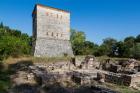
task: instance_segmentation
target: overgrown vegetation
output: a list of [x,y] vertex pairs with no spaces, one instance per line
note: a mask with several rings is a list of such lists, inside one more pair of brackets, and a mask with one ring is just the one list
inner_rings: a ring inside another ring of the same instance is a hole
[[31,37],[26,34],[20,32],[22,31],[10,29],[8,26],[4,26],[2,22],[0,25],[0,60],[4,60],[3,59],[8,57],[11,56],[16,56],[14,57],[21,55],[29,55],[31,51]]

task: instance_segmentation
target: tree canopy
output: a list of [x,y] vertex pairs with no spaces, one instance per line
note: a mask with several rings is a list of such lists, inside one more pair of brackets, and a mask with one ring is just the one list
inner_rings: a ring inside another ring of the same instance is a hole
[[7,58],[8,56],[12,56],[25,55],[30,54],[31,50],[31,44],[30,46],[31,42],[31,37],[24,33],[20,33],[22,32],[18,30],[11,29],[8,27],[3,25],[3,23],[0,23],[0,59],[2,60],[3,58]]
[[71,41],[73,50],[75,55],[89,55],[102,56],[106,55],[104,56],[117,57],[121,57],[136,58],[140,58],[140,48],[139,50],[140,46],[139,44],[140,42],[140,35],[136,36],[137,37],[130,36],[126,37],[123,41],[117,41],[116,39],[112,38],[107,38],[103,39],[103,43],[100,45],[98,45],[90,41],[88,41],[86,40],[86,36],[84,32],[74,30],[73,28],[71,31]]

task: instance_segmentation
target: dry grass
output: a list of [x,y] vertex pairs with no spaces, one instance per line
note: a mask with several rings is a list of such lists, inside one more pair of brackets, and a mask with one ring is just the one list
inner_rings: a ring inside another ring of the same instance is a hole
[[[103,62],[107,59],[109,59],[113,62],[117,61],[116,60],[120,61],[118,60],[128,60],[130,58],[123,58],[113,57],[103,56],[99,56],[101,57],[96,57],[96,60],[99,62]],[[85,58],[87,56],[85,55],[81,56],[76,56],[77,60],[81,60]]]
[[115,62],[117,59],[117,61],[121,60],[125,60],[123,61],[130,59],[128,58],[124,58],[112,57],[104,56],[100,56],[102,57],[96,57],[96,58],[99,62],[103,62],[107,59],[109,59],[113,62]]
[[9,64],[14,64],[18,62],[23,61],[32,60],[32,57],[20,57],[16,58],[10,57],[8,59],[4,60],[4,63]]
[[38,57],[26,56],[22,56],[24,57],[20,57],[16,58],[10,57],[2,62],[4,62],[4,64],[8,65],[18,63],[18,62],[29,61],[34,63],[38,62],[36,63],[40,62],[38,63],[44,63],[57,62],[66,62],[70,61],[71,58],[69,57],[54,57],[48,58],[50,57],[46,58],[48,57]]
[[71,58],[69,57],[49,57],[51,58],[47,57],[49,58],[45,57],[33,57],[32,59],[34,63],[39,62],[47,63],[54,62],[66,62],[70,61]]

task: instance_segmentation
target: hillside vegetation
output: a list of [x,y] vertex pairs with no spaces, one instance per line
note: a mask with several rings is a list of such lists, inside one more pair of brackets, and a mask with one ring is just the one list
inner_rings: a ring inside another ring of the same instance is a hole
[[18,30],[11,29],[7,26],[4,26],[2,22],[0,25],[0,60],[4,59],[10,56],[16,56],[14,57],[21,55],[29,55],[31,51],[31,37],[24,33],[20,33],[22,32]]

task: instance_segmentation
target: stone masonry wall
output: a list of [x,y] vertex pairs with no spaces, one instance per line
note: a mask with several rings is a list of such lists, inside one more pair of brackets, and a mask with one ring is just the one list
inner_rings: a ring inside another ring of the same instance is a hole
[[40,5],[36,5],[36,7],[34,11],[35,13],[33,17],[33,36],[35,39],[33,46],[33,52],[34,56],[40,57],[49,56],[47,57],[61,56],[65,54],[70,55],[68,56],[73,56],[73,54],[70,41],[70,13],[65,11],[53,8]]
[[70,13],[58,11],[52,9],[46,8],[39,6],[37,6],[37,38],[46,38],[66,40],[70,40]]
[[60,56],[64,56],[64,54],[66,54],[70,56],[73,56],[73,53],[71,47],[71,43],[67,40],[59,40],[55,39],[57,40],[49,39],[37,39],[36,41],[36,45],[34,55],[38,57],[43,57],[48,56],[46,57]]

